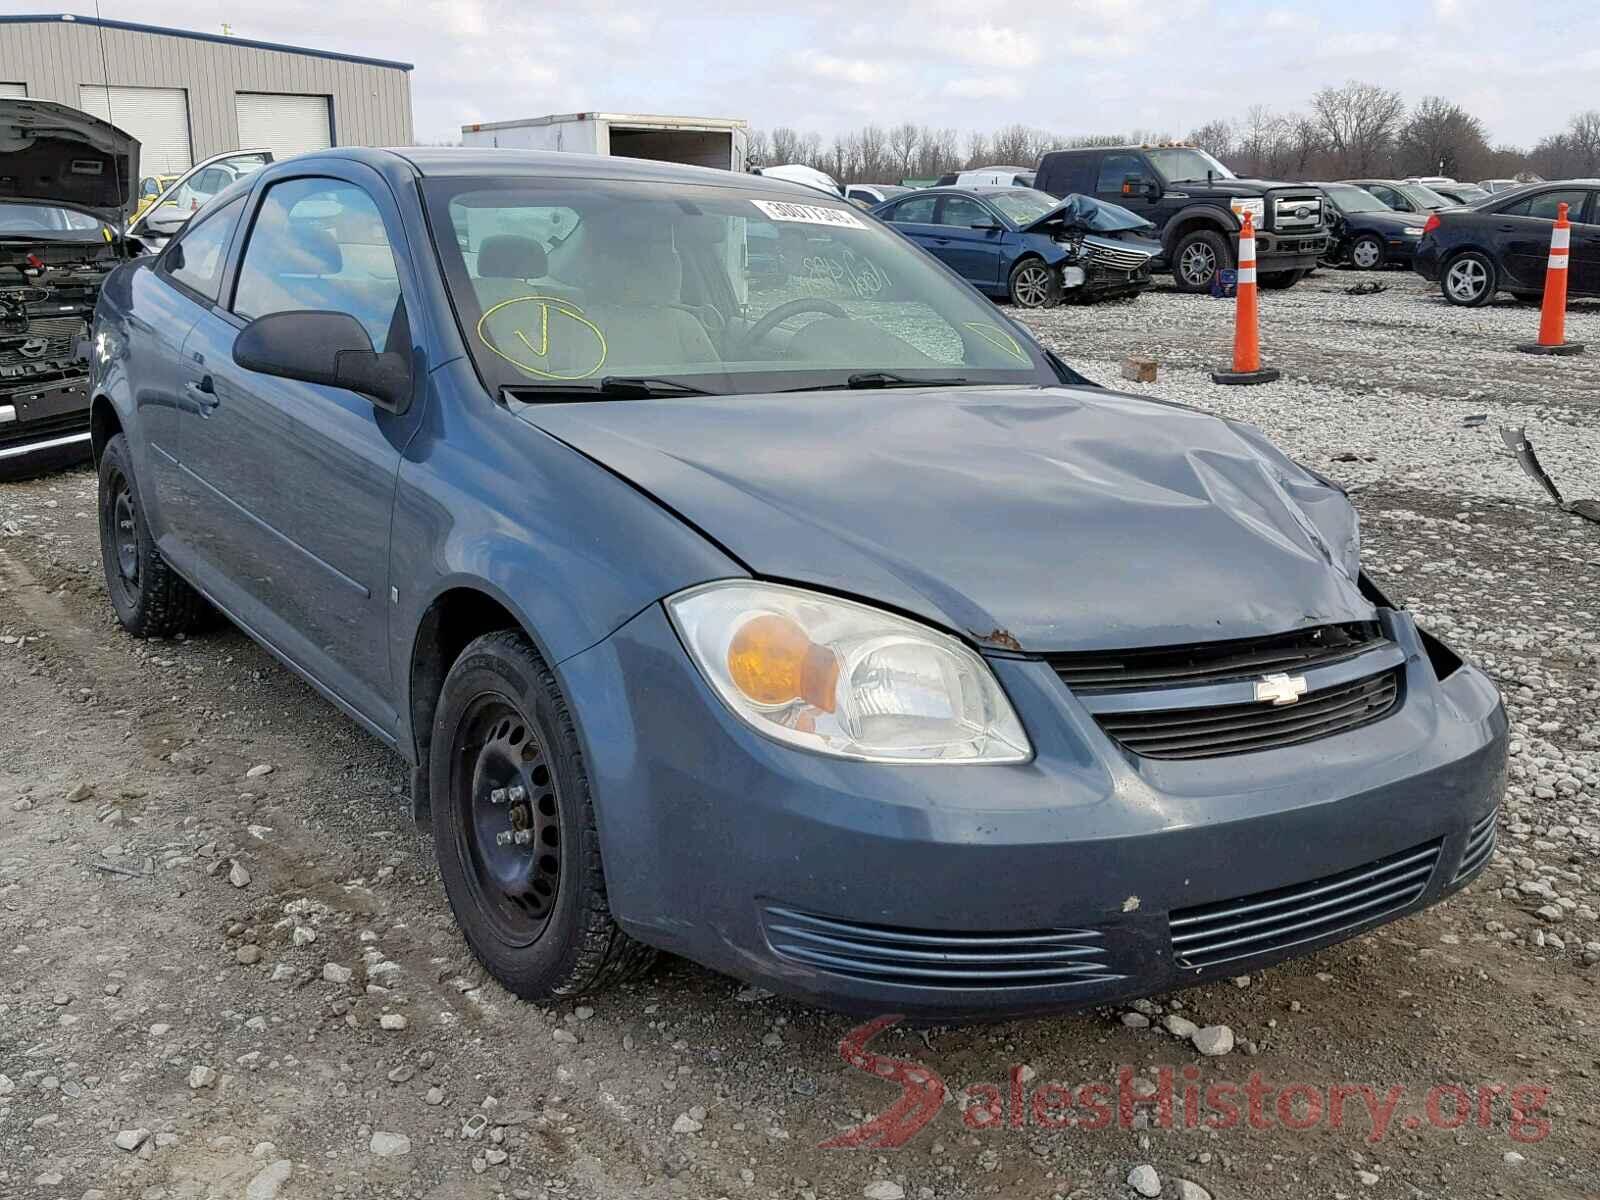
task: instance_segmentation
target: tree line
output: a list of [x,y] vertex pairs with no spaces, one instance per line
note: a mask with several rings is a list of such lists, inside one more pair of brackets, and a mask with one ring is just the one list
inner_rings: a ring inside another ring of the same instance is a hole
[[[1463,180],[1524,176],[1551,179],[1600,176],[1600,108],[1574,114],[1565,129],[1542,139],[1531,149],[1492,143],[1481,120],[1445,97],[1429,96],[1410,108],[1398,91],[1353,80],[1343,86],[1320,88],[1303,112],[1278,112],[1265,105],[1252,106],[1240,119],[1214,119],[1190,131],[1184,141],[1204,148],[1240,175],[1298,180],[1443,175]],[[1018,123],[995,131],[966,133],[908,122],[893,126],[873,124],[825,141],[820,134],[787,127],[751,131],[751,159],[758,165],[801,163],[824,170],[844,183],[936,178],[949,172],[990,165],[1032,166],[1050,150],[1177,140],[1172,132],[1135,129],[1122,133],[1067,137]]]

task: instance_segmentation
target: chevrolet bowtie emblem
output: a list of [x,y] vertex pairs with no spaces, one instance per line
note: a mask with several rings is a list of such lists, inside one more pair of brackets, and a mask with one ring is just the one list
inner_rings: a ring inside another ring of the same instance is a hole
[[1286,674],[1272,674],[1264,677],[1255,684],[1255,698],[1257,702],[1269,702],[1276,706],[1294,704],[1307,690],[1306,678],[1298,676],[1292,677]]

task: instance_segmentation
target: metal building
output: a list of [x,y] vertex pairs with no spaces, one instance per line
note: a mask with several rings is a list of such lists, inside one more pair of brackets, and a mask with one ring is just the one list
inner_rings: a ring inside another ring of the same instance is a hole
[[140,139],[142,174],[176,174],[210,155],[241,148],[268,148],[280,157],[335,145],[406,145],[412,141],[411,64],[107,19],[62,14],[0,17],[0,96],[25,96],[68,104],[107,120]]

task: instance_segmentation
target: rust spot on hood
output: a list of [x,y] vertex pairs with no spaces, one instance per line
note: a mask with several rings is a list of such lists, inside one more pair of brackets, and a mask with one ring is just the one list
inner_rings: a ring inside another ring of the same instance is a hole
[[1022,647],[1017,638],[1007,630],[998,627],[988,634],[981,634],[974,631],[973,635],[977,641],[1013,651],[1021,651]]

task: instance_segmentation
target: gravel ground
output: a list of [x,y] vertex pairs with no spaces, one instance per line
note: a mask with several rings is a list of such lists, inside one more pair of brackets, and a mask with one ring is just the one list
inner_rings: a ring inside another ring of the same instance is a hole
[[[1353,274],[1320,272],[1291,293],[1263,296],[1264,357],[1287,375],[1272,388],[1215,389],[1204,373],[1228,357],[1230,305],[1168,294],[1032,317],[1039,334],[1095,379],[1112,384],[1125,353],[1156,356],[1160,382],[1128,386],[1257,422],[1302,461],[1350,485],[1364,520],[1367,562],[1376,578],[1500,680],[1514,721],[1513,759],[1499,853],[1482,880],[1444,905],[1303,961],[1119,1009],[985,1027],[887,1030],[872,1046],[939,1073],[952,1095],[928,1127],[898,1150],[817,1148],[896,1099],[896,1088],[842,1063],[838,1046],[852,1022],[776,1000],[681,962],[582,1006],[528,1007],[483,979],[444,908],[429,845],[407,825],[403,766],[237,633],[223,627],[186,641],[136,643],[114,628],[100,581],[89,471],[0,488],[0,686],[11,700],[0,752],[0,1198],[331,1197],[870,1197],[1203,1197],[1570,1197],[1599,1195],[1600,711],[1600,528],[1557,510],[1501,451],[1498,424],[1526,425],[1548,470],[1571,496],[1600,495],[1600,355],[1555,363],[1509,352],[1537,323],[1526,307],[1450,310],[1411,276],[1384,274],[1385,295],[1346,297]],[[1343,1126],[1294,1131],[1269,1117],[1265,1128],[1185,1129],[1138,1110],[1130,1129],[982,1125],[962,1100],[1060,1081],[1111,1083],[1126,1065],[1140,1095],[1165,1065],[1183,1081],[1405,1087],[1384,1137],[1358,1104]],[[1430,1127],[1422,1094],[1444,1083],[1468,1087],[1475,1117],[1453,1132]],[[1547,1087],[1550,1096],[1513,1137],[1508,1096],[1491,1096],[1485,1128],[1475,1120],[1480,1085]],[[1574,305],[1571,333],[1600,347],[1600,305]]]

